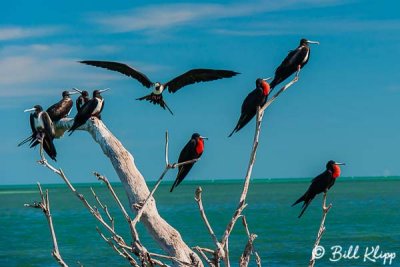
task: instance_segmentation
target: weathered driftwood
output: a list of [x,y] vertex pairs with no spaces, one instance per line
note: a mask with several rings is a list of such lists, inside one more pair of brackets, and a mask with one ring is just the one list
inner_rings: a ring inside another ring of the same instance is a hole
[[317,236],[312,252],[311,258],[309,263],[309,267],[314,267],[315,263],[316,257],[320,251],[317,251],[321,248],[319,248],[319,244],[323,234],[325,231],[325,222],[327,214],[332,206],[332,204],[330,204],[327,206],[326,207],[326,202],[327,194],[328,193],[324,192],[322,204],[322,210],[323,212],[320,227]]
[[[78,129],[89,132],[94,140],[99,144],[104,153],[110,160],[124,188],[128,198],[131,210],[136,213],[137,211],[136,206],[141,203],[145,203],[150,193],[143,176],[136,167],[133,156],[129,153],[121,143],[107,128],[102,121],[96,118],[92,118]],[[180,233],[170,225],[159,215],[154,198],[152,196],[146,203],[147,207],[143,211],[141,221],[150,235],[168,255],[182,262],[190,263],[195,266],[204,266],[197,254],[192,251],[182,239]],[[56,128],[60,131],[67,131],[73,124],[73,119],[63,119],[56,124]],[[176,266],[185,266],[174,260],[173,264]]]

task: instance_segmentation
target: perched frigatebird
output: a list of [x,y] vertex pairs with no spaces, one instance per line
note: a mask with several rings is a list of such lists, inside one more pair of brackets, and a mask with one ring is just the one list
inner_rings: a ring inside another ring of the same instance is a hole
[[256,81],[256,87],[253,91],[249,93],[245,99],[242,104],[241,111],[241,115],[238,121],[236,126],[228,137],[232,137],[233,133],[238,132],[242,128],[256,115],[258,107],[262,107],[266,102],[268,98],[270,91],[270,86],[266,81],[272,78],[261,79],[259,77]]
[[104,100],[101,95],[101,93],[106,91],[110,89],[108,87],[107,89],[99,90],[94,90],[93,93],[93,98],[84,104],[74,118],[74,122],[72,126],[68,131],[70,136],[78,127],[79,127],[85,123],[89,118],[93,116],[98,118],[101,119],[100,115],[104,107]]
[[292,206],[293,206],[303,201],[303,205],[302,210],[298,218],[300,218],[316,195],[322,193],[322,192],[326,193],[334,184],[336,180],[340,175],[341,171],[339,165],[345,165],[345,163],[339,163],[332,160],[327,162],[325,171],[313,179],[311,184],[308,189]]
[[152,93],[137,99],[138,100],[146,100],[154,104],[158,104],[164,109],[168,109],[171,114],[173,114],[171,110],[163,99],[162,94],[167,87],[170,93],[174,93],[183,87],[192,84],[199,82],[203,82],[232,77],[240,73],[228,70],[200,69],[192,69],[166,83],[157,82],[153,83],[146,75],[135,69],[125,64],[117,62],[101,61],[86,60],[84,61],[78,61],[81,63],[98,67],[104,68],[121,73],[137,80],[144,86],[148,88],[154,87]]
[[80,95],[76,100],[76,107],[78,112],[80,111],[82,106],[87,102],[90,100],[89,94],[88,91],[84,90],[80,90],[76,88],[74,88],[72,89],[79,93],[80,93]]
[[[178,163],[180,163],[200,158],[204,150],[204,139],[209,139],[206,137],[200,136],[200,134],[196,133],[194,133],[189,141],[185,146],[180,153],[178,161]],[[193,166],[195,162],[187,164],[178,166],[178,173],[174,182],[170,190],[171,193],[175,187],[176,187],[180,184],[189,172]]]
[[43,111],[43,108],[39,105],[35,105],[33,108],[25,110],[24,112],[34,112],[30,114],[30,124],[32,132],[32,135],[17,145],[20,146],[29,141],[30,141],[30,147],[34,147],[38,144],[42,142],[44,151],[48,154],[50,158],[56,161],[56,157],[57,153],[53,141],[55,133],[53,123],[50,117],[47,112]]
[[63,118],[67,117],[72,109],[73,105],[73,101],[70,97],[71,94],[75,94],[79,92],[75,92],[63,91],[62,94],[62,99],[58,102],[51,106],[46,110],[48,114],[53,122],[56,122]]
[[309,40],[302,38],[299,45],[295,50],[290,51],[287,56],[276,70],[275,72],[275,76],[273,80],[270,84],[271,90],[275,88],[275,86],[282,82],[294,73],[302,68],[306,65],[309,59],[310,55],[310,49],[309,44],[319,44],[319,42]]

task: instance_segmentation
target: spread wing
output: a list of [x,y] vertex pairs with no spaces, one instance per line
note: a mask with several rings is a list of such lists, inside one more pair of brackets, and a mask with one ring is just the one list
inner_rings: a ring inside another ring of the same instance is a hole
[[100,61],[86,60],[84,61],[78,61],[81,63],[98,67],[105,68],[110,70],[119,72],[125,75],[133,78],[137,80],[144,86],[148,88],[150,88],[153,84],[146,75],[131,67],[123,63],[106,61]]
[[181,88],[185,86],[199,82],[203,82],[221,79],[224,78],[230,78],[240,73],[228,70],[199,69],[192,69],[181,75],[173,79],[167,83],[165,85],[170,93],[174,93]]

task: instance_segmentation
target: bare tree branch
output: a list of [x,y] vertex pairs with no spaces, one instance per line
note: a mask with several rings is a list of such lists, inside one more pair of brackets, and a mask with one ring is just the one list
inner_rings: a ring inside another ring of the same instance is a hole
[[96,194],[93,188],[91,186],[90,188],[92,193],[95,199],[99,205],[103,210],[108,218],[111,224],[111,227],[114,229],[115,220],[114,219],[109,212],[108,207],[105,205],[103,205],[99,198]]
[[326,204],[327,192],[324,192],[322,204],[322,209],[323,213],[321,222],[319,230],[317,236],[312,252],[311,258],[309,263],[309,267],[313,267],[315,264],[316,254],[317,256],[320,241],[324,232],[325,232],[325,222],[327,214],[332,206],[332,204],[329,204],[327,207]]
[[248,242],[242,255],[239,262],[240,266],[247,266],[249,263],[251,254],[255,254],[255,260],[258,267],[262,266],[261,265],[261,260],[258,254],[255,250],[254,245],[254,241],[257,236],[258,235],[252,234],[250,233],[247,222],[246,218],[243,214],[242,217],[242,221],[243,225],[245,228],[248,238]]
[[[247,194],[249,187],[252,170],[255,162],[257,149],[258,148],[259,138],[263,116],[266,109],[268,107],[275,101],[280,94],[286,90],[291,86],[298,81],[298,77],[299,71],[298,71],[295,76],[293,80],[280,89],[273,97],[264,104],[264,106],[258,109],[256,119],[256,127],[254,136],[253,145],[251,153],[248,167],[244,182],[242,193],[240,197],[238,206],[232,217],[231,221],[228,224],[224,233],[222,237],[221,243],[224,247],[226,245],[228,238],[237,220],[240,216],[247,204],[245,203]],[[225,264],[229,264],[227,261],[229,260],[229,256],[225,255]]]
[[39,190],[39,193],[41,198],[41,202],[35,202],[32,204],[25,204],[26,207],[39,208],[43,211],[47,220],[49,228],[53,243],[53,248],[52,255],[60,266],[65,267],[69,266],[63,260],[59,251],[57,240],[52,220],[52,218],[50,210],[50,204],[48,191],[47,189],[45,194],[44,195],[40,184],[38,181],[37,185]]
[[196,190],[195,195],[195,199],[199,207],[199,210],[202,218],[214,242],[216,246],[216,250],[217,258],[223,258],[224,256],[224,250],[221,244],[218,240],[209,222],[205,213],[204,208],[202,202],[202,188],[200,187],[199,186]]

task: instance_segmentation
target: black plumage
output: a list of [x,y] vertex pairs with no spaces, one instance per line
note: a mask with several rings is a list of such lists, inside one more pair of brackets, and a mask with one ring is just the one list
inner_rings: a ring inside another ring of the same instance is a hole
[[146,100],[154,104],[160,105],[164,109],[168,109],[172,115],[173,114],[171,110],[163,99],[162,94],[167,87],[170,93],[174,93],[185,86],[199,82],[203,82],[232,77],[240,73],[228,70],[200,69],[192,69],[179,76],[178,76],[166,83],[157,82],[153,83],[146,75],[135,69],[123,63],[104,61],[84,60],[86,61],[78,61],[81,63],[98,67],[104,68],[121,73],[137,80],[145,87],[149,88],[154,87],[154,88],[151,94],[136,99],[139,100]]
[[[194,133],[189,141],[184,147],[181,152],[179,156],[178,163],[180,163],[200,158],[203,153],[204,149],[204,139],[208,139],[205,137],[201,136],[197,133]],[[183,180],[187,175],[193,166],[195,162],[187,164],[178,166],[178,173],[174,182],[170,190],[171,193]]]
[[53,122],[56,122],[63,118],[67,117],[72,109],[73,105],[73,101],[70,97],[71,94],[75,94],[76,92],[63,91],[62,95],[62,99],[58,102],[51,106],[46,110],[48,114]]
[[275,88],[275,86],[282,82],[294,73],[304,67],[307,63],[310,57],[310,49],[309,44],[320,44],[314,41],[310,41],[306,39],[301,39],[299,46],[295,50],[291,50],[287,56],[276,70],[275,72],[275,76],[273,80],[270,84],[271,90]]
[[101,97],[101,93],[108,90],[109,89],[106,89],[102,90],[94,90],[93,93],[93,98],[86,102],[81,108],[74,118],[74,122],[72,126],[68,131],[70,136],[77,128],[86,123],[87,120],[92,117],[96,117],[100,119],[101,119],[100,115],[104,107],[104,100],[102,96]]
[[78,112],[80,111],[84,104],[88,102],[90,99],[88,91],[84,90],[82,91],[76,88],[73,89],[81,94],[80,95],[76,100],[76,107]]
[[237,132],[241,129],[256,115],[258,107],[263,106],[266,102],[268,98],[270,91],[270,85],[265,81],[270,78],[264,79],[260,78],[256,80],[256,87],[253,91],[249,93],[245,99],[242,104],[240,117],[235,127],[228,137],[230,137],[236,132]]
[[301,202],[303,202],[302,210],[298,217],[300,218],[303,214],[311,202],[315,197],[318,194],[327,192],[335,183],[336,179],[340,176],[341,171],[339,165],[344,165],[344,163],[338,163],[330,159],[326,165],[326,170],[322,173],[313,179],[311,184],[308,189],[292,206],[293,206]]
[[34,147],[41,142],[43,143],[43,148],[50,158],[56,161],[57,152],[53,142],[55,132],[53,123],[48,113],[44,111],[40,105],[36,105],[31,109],[25,110],[25,112],[29,112],[34,111],[30,115],[30,123],[32,134],[18,145],[18,147],[30,141],[30,147]]

